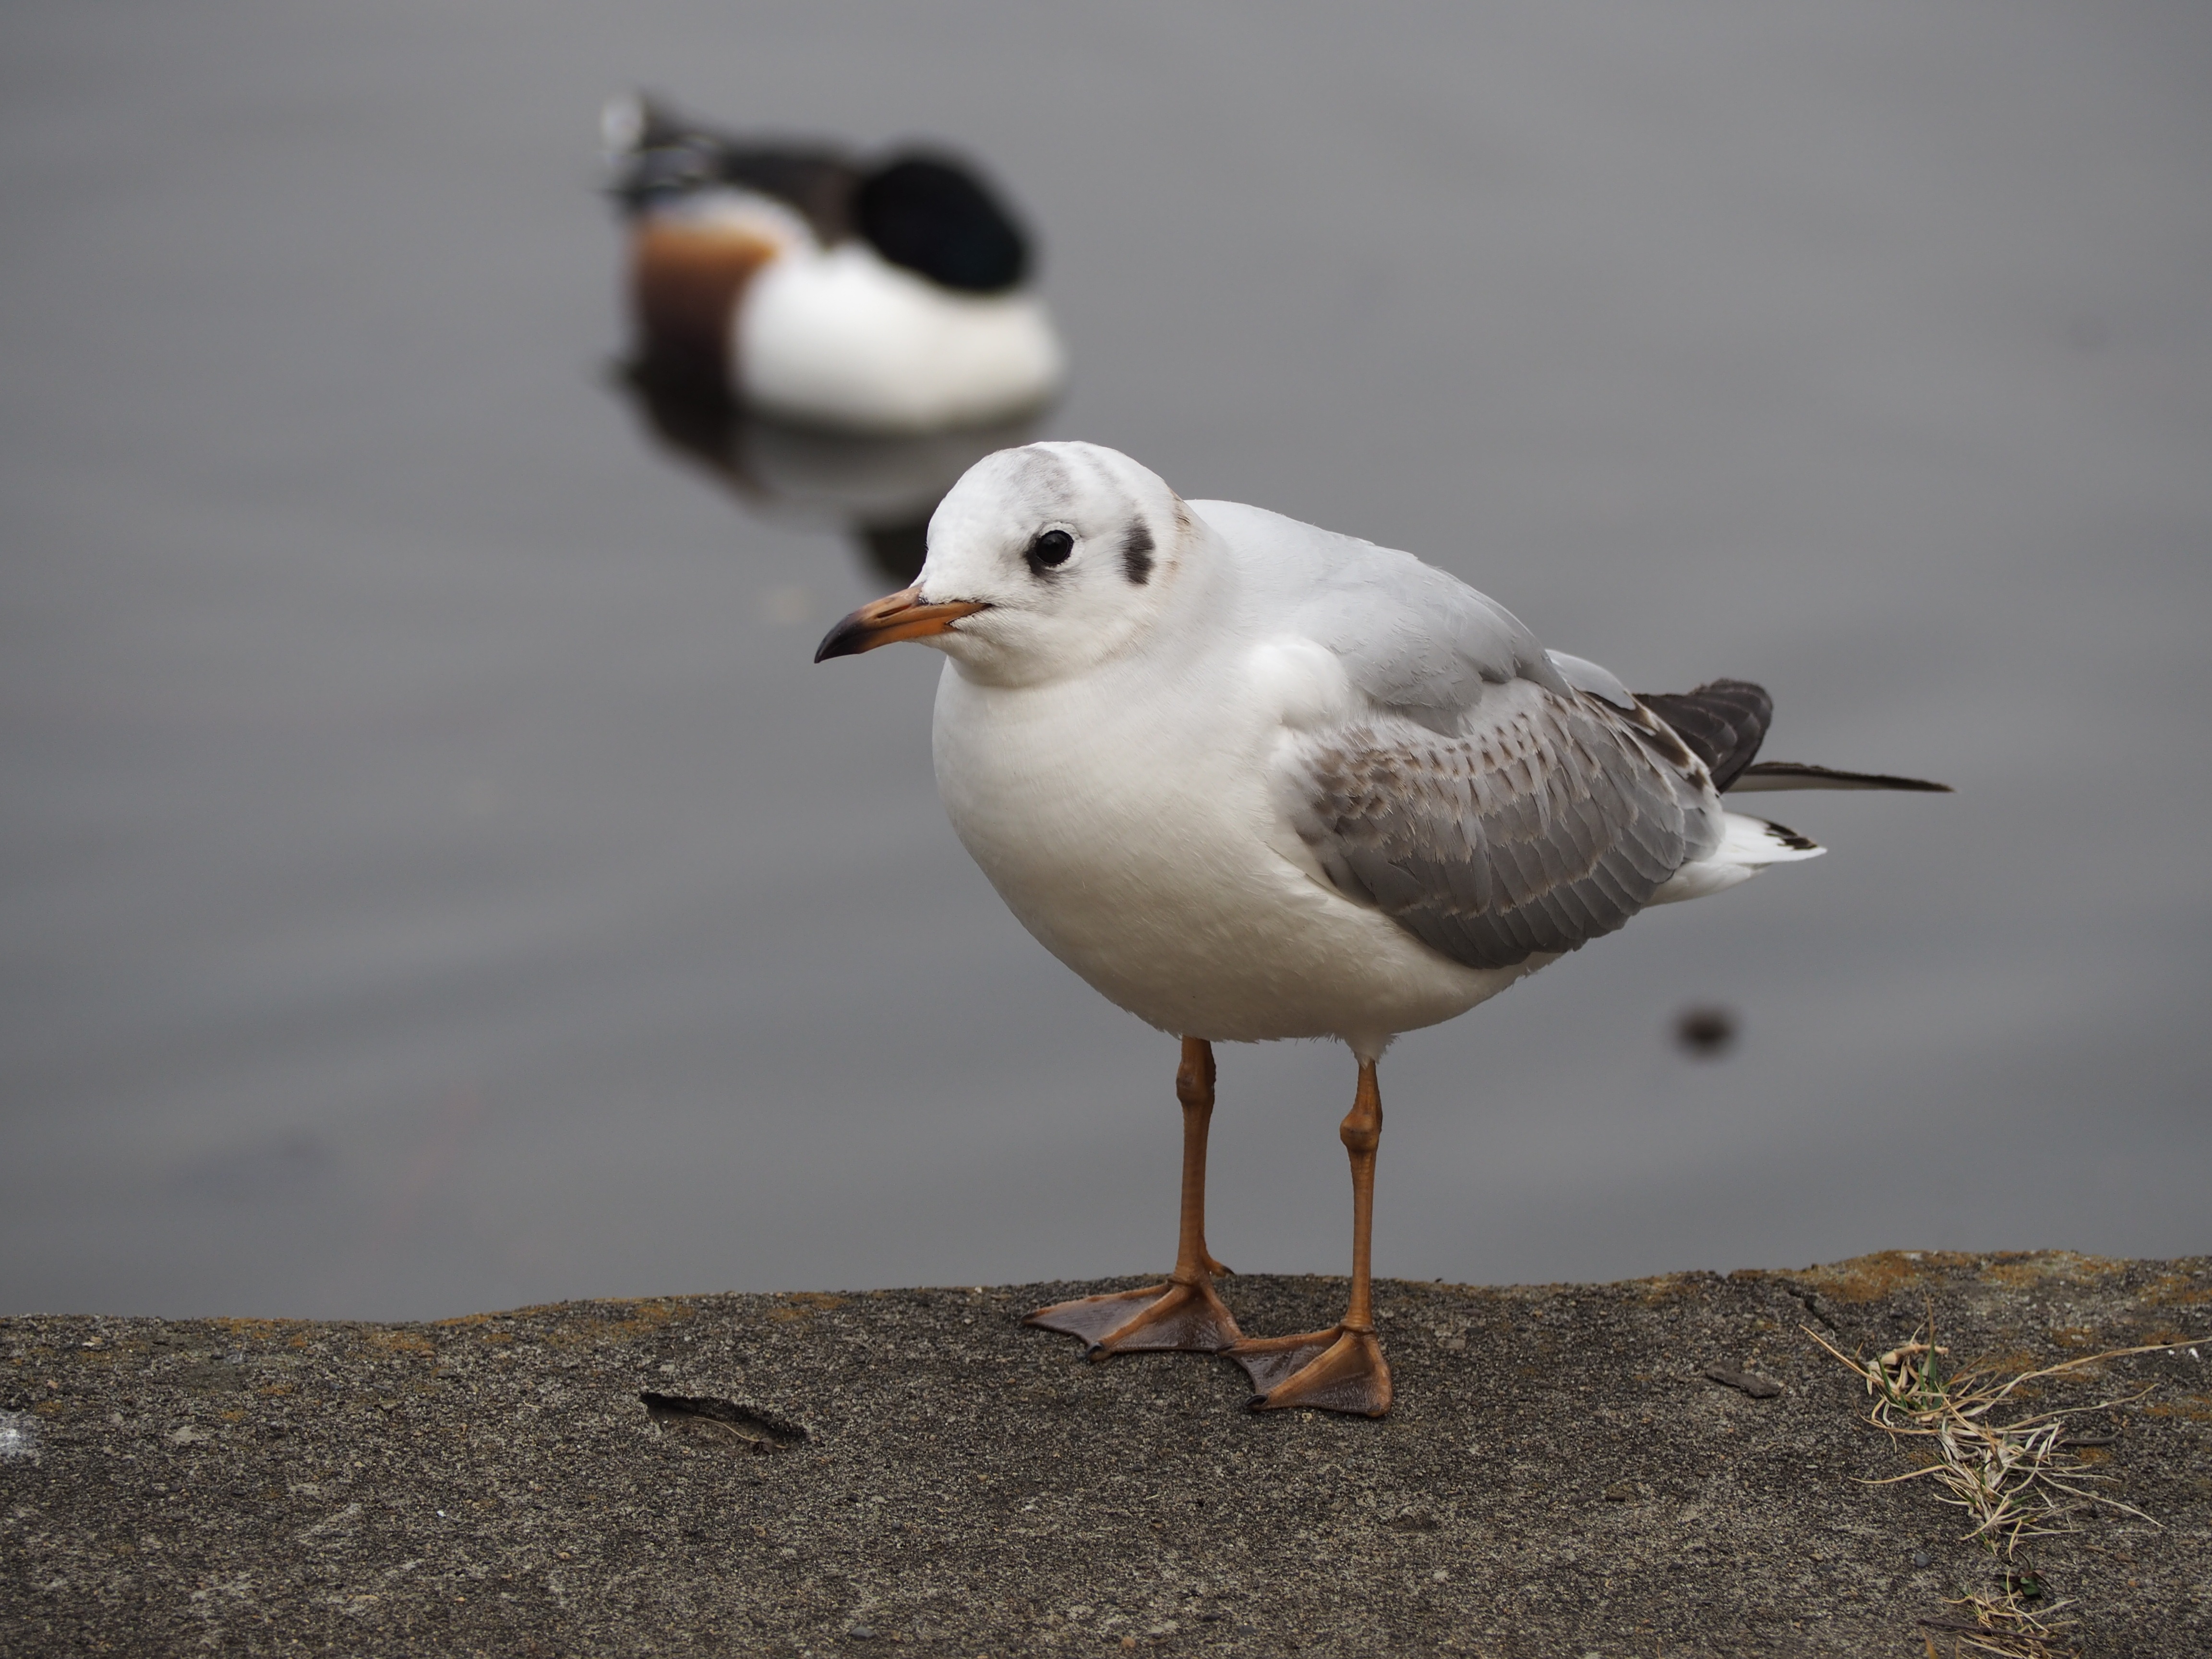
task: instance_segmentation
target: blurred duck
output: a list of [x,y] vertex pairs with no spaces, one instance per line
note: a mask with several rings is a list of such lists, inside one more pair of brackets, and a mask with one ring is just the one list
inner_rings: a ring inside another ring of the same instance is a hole
[[619,199],[630,228],[630,292],[640,371],[658,383],[729,395],[762,414],[809,425],[866,433],[921,433],[999,422],[1042,407],[1062,383],[1064,356],[1043,303],[1026,284],[1035,259],[1026,234],[973,169],[944,155],[905,152],[866,165],[834,149],[741,142],[691,124],[643,96],[611,101],[601,124]]

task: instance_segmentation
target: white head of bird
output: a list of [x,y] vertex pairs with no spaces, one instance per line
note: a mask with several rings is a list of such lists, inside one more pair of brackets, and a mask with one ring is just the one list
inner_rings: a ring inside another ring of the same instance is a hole
[[1032,685],[1079,674],[1133,647],[1162,616],[1204,531],[1162,478],[1118,452],[1083,442],[1054,442],[998,452],[974,465],[939,505],[929,526],[927,556],[915,586],[854,612],[824,640],[816,659],[854,653],[900,640],[919,640],[945,651],[970,680],[1000,686]]

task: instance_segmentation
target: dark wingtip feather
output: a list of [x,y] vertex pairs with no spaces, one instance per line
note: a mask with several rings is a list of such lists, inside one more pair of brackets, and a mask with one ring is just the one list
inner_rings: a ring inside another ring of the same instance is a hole
[[1890,775],[1856,773],[1807,763],[1775,761],[1748,766],[1727,787],[1739,793],[1790,790],[1876,790],[1923,793],[1954,793],[1951,786],[1935,781]]
[[1764,689],[1749,682],[1722,678],[1705,684],[1686,694],[1636,694],[1639,702],[1674,732],[1683,744],[1707,766],[1717,791],[1725,791],[1753,761],[1772,718],[1772,699]]

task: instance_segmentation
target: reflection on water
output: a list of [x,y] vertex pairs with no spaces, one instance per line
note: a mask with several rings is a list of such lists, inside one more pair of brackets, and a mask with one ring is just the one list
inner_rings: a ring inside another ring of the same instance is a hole
[[901,586],[912,583],[924,561],[927,521],[944,495],[974,462],[997,450],[1029,442],[1040,428],[1042,413],[994,425],[908,436],[853,434],[805,428],[763,418],[697,381],[660,374],[646,363],[620,367],[611,382],[629,398],[647,434],[666,452],[712,474],[754,513],[799,527],[835,527],[847,532],[873,568]]

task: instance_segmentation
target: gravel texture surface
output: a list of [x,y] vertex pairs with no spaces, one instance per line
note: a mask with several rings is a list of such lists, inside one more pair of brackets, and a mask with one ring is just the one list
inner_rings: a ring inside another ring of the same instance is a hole
[[[1870,1353],[1905,1340],[1930,1308],[1956,1358],[1987,1355],[2020,1370],[2106,1348],[2212,1336],[2212,1262],[1891,1253],[1800,1271],[1687,1274],[1613,1285],[1502,1288],[1385,1282],[1376,1296],[1400,1403],[1384,1421],[1246,1412],[1243,1372],[1221,1358],[1162,1354],[1087,1364],[1070,1340],[1019,1325],[1029,1306],[1111,1285],[699,1297],[567,1304],[415,1325],[27,1316],[0,1320],[0,1652],[82,1653],[988,1655],[1181,1650],[1260,1655],[1952,1655],[1964,1592],[1997,1593],[2002,1567],[1924,1482],[1868,1485],[1914,1468],[1910,1451],[1866,1425],[1864,1389],[1804,1330]],[[2155,1388],[2086,1425],[2084,1457],[2154,1524],[2109,1512],[2024,1546],[2018,1564],[2078,1622],[2053,1655],[2212,1655],[2212,1345],[2108,1361],[2099,1377],[2047,1389],[2038,1405]],[[1238,1277],[1223,1287],[1248,1332],[1278,1333],[1331,1322],[1342,1281]]]

